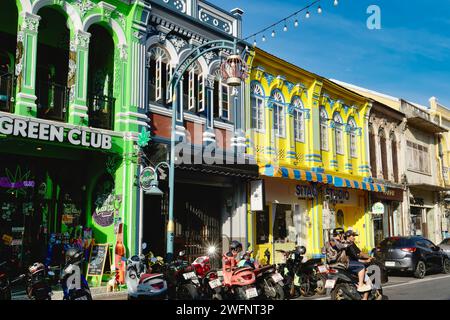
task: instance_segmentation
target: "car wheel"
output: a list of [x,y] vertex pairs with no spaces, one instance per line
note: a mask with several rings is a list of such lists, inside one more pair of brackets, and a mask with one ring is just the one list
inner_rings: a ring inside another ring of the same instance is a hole
[[426,273],[426,266],[424,262],[423,261],[419,261],[416,266],[414,273],[414,277],[419,279],[423,279],[425,277]]
[[445,259],[443,263],[443,273],[448,274],[450,274],[450,259]]

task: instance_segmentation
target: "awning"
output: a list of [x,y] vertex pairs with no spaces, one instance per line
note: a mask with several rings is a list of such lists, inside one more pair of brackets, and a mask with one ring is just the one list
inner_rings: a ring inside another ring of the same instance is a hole
[[323,174],[311,171],[290,168],[288,167],[280,167],[276,168],[271,165],[266,165],[264,166],[260,166],[260,174],[270,177],[276,177],[296,180],[301,181],[315,182],[333,185],[340,188],[349,188],[377,192],[386,192],[386,186],[382,184],[365,182],[361,181],[343,178],[328,174]]

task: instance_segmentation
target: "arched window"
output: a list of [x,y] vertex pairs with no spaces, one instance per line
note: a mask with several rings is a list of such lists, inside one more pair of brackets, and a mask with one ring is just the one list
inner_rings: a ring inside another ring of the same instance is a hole
[[230,120],[230,102],[231,98],[230,95],[231,91],[225,81],[222,81],[222,75],[220,69],[213,73],[215,77],[214,86],[214,92],[213,96],[214,100],[214,117],[219,117],[223,119]]
[[376,143],[376,135],[373,127],[370,123],[369,125],[370,132],[369,137],[370,159],[370,162],[372,177],[377,178],[377,162]]
[[387,180],[388,178],[387,157],[386,138],[385,132],[383,128],[380,128],[379,132],[380,146],[380,154],[382,162],[382,168],[381,166],[382,171],[383,179]]
[[321,149],[325,151],[329,151],[328,136],[328,126],[327,124],[328,120],[328,116],[326,111],[324,107],[320,107],[320,129],[321,145]]
[[335,112],[334,116],[333,117],[334,124],[335,142],[335,147],[336,153],[342,155],[344,154],[343,141],[343,130],[342,125],[343,127],[343,122],[342,118],[339,113]]
[[397,144],[396,140],[395,133],[392,131],[390,135],[391,144],[392,154],[392,166],[394,178],[394,182],[399,182],[398,165],[397,148]]
[[357,128],[355,120],[352,118],[350,118],[348,122],[349,135],[349,139],[350,155],[353,158],[357,158],[357,139],[356,130]]
[[280,137],[285,137],[285,116],[284,99],[280,91],[274,91],[271,96],[271,98],[273,106],[273,115],[274,119],[273,128],[275,130],[275,134]]
[[295,141],[302,142],[306,141],[305,140],[305,133],[304,114],[302,110],[303,109],[303,105],[301,99],[297,96],[292,99],[293,112],[294,130],[294,135]]
[[[148,62],[148,87],[149,101],[156,102],[165,103],[165,97],[168,83],[173,72],[173,67],[170,65],[169,56],[163,48],[159,47],[154,47],[148,53],[149,57]],[[170,91],[169,96],[171,97],[172,93]]]
[[184,73],[183,78],[183,108],[192,112],[201,112],[205,110],[205,80],[203,76],[202,71],[199,64],[195,63],[189,70]]
[[264,93],[263,89],[259,83],[253,82],[251,84],[251,128],[256,129],[260,131],[264,131],[265,124],[264,107]]

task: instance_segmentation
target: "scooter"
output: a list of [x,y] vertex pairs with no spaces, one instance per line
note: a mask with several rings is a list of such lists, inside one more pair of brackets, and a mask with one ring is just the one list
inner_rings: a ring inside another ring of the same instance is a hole
[[196,258],[192,263],[200,284],[200,296],[204,299],[222,300],[221,290],[222,286],[222,282],[219,278],[218,272],[216,270],[212,270],[210,260],[211,256],[215,254],[216,249],[213,245],[207,249],[207,255]]
[[[275,265],[270,265],[262,266],[258,261],[250,257],[253,251],[248,251],[243,255],[243,259],[240,260],[237,266],[240,267],[248,267],[252,268],[255,274],[256,280],[256,286],[258,290],[258,295],[266,299],[271,300],[284,300],[285,295],[283,288],[283,276],[279,273],[278,273]],[[267,261],[270,261],[270,254],[267,250],[265,254],[267,258]]]
[[235,257],[230,257],[225,254],[223,256],[223,265],[222,269],[223,281],[223,287],[222,294],[225,299],[249,300],[259,297],[258,291],[256,285],[256,277],[253,268],[249,266],[242,267],[238,267]]
[[[143,300],[150,299],[167,299],[168,289],[167,283],[162,273],[152,273],[151,268],[147,268],[145,255],[139,255],[141,256],[134,255],[127,260],[124,258],[123,260],[127,261],[126,276],[126,282],[128,290],[128,300],[143,299]],[[146,243],[141,244],[144,250],[147,247]],[[153,257],[153,263],[157,259]]]
[[190,264],[186,259],[185,251],[180,251],[177,258],[173,261],[166,265],[166,274],[169,286],[169,299],[186,300],[199,300],[201,297],[201,285],[194,266]]
[[[364,293],[357,292],[358,278],[356,274],[352,273],[346,269],[339,267],[328,268],[327,279],[325,286],[330,294],[332,300],[362,300]],[[387,296],[383,295],[382,285],[387,278],[381,273],[385,271],[379,267],[376,263],[372,263],[367,269],[367,274],[372,275],[370,277],[366,275],[366,283],[370,284],[372,288],[369,293],[368,300],[388,300]]]
[[53,274],[48,270],[43,263],[37,262],[28,268],[28,271],[26,275],[26,288],[27,296],[32,300],[51,300],[51,297],[53,294],[50,283],[49,276]]

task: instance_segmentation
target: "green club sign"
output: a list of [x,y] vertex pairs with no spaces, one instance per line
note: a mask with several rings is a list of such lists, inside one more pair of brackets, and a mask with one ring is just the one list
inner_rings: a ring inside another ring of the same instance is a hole
[[147,191],[151,189],[151,184],[152,182],[155,178],[155,169],[151,167],[147,167],[142,170],[142,171],[139,178],[139,184],[141,188],[145,191]]

